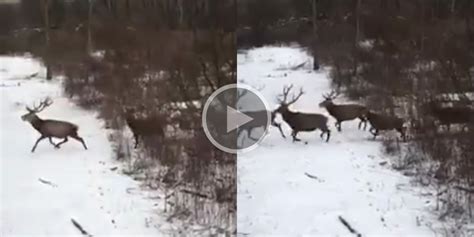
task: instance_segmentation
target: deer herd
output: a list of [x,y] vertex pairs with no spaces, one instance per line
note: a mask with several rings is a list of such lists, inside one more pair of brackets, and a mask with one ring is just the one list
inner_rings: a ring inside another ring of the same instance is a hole
[[[363,105],[353,104],[336,104],[332,101],[339,95],[333,91],[323,96],[324,100],[319,105],[327,110],[330,115],[336,119],[335,127],[340,133],[342,130],[342,122],[357,119],[361,120],[358,126],[360,130],[362,124],[365,131],[366,127],[368,121],[372,127],[369,130],[375,140],[379,132],[385,130],[397,130],[404,141],[406,140],[404,122],[401,118],[386,115],[373,112]],[[329,141],[331,133],[327,125],[328,119],[325,115],[314,113],[308,113],[296,112],[289,109],[289,106],[295,103],[304,93],[302,89],[296,94],[293,94],[291,99],[288,98],[293,85],[283,87],[283,93],[278,97],[279,106],[273,113],[280,113],[285,122],[291,127],[292,131],[291,135],[294,142],[301,140],[296,136],[300,132],[307,132],[314,131],[318,129],[322,131],[319,137],[323,138],[326,134],[326,142]],[[272,124],[278,124],[273,121],[274,115],[272,118]]]
[[[331,93],[323,95],[324,100],[319,103],[319,107],[325,108],[330,115],[336,120],[335,125],[336,129],[340,132],[342,131],[342,122],[356,119],[360,120],[357,128],[366,130],[367,121],[372,127],[368,130],[373,136],[373,140],[378,136],[380,131],[395,130],[400,134],[401,139],[406,142],[406,132],[405,121],[398,117],[380,113],[369,110],[366,106],[355,104],[337,104],[332,101],[339,95],[333,91]],[[297,137],[298,133],[303,132],[309,132],[317,130],[321,130],[320,137],[328,142],[332,133],[328,127],[328,117],[322,114],[298,112],[288,108],[293,104],[299,100],[304,93],[301,88],[298,93],[290,95],[293,85],[283,87],[283,93],[277,97],[279,104],[278,108],[273,111],[256,111],[253,113],[262,113],[271,114],[271,125],[278,128],[283,138],[286,138],[280,124],[275,121],[276,114],[280,114],[284,122],[288,124],[292,131],[291,134],[293,142],[300,141]],[[86,151],[87,149],[84,139],[78,135],[78,126],[72,123],[64,121],[48,119],[41,119],[37,114],[53,103],[49,97],[41,101],[39,105],[32,108],[26,106],[27,113],[20,117],[21,119],[30,123],[34,129],[40,133],[40,137],[36,141],[30,152],[34,152],[39,142],[44,139],[48,138],[50,144],[57,149],[71,138],[81,143]],[[162,118],[149,117],[147,118],[138,118],[134,116],[135,110],[128,108],[124,110],[125,120],[133,134],[135,141],[135,148],[137,148],[140,140],[147,136],[157,136],[161,138],[165,137],[164,123],[167,121]],[[450,107],[444,108],[437,106],[433,101],[422,106],[422,113],[428,113],[434,116],[438,120],[440,125],[446,125],[449,131],[450,124],[457,123],[469,123],[474,121],[474,110],[470,108],[464,108]],[[253,139],[250,134],[254,128],[262,127],[266,126],[266,122],[258,120],[247,124],[241,127],[238,136],[243,131],[247,131],[247,137]],[[53,142],[52,138],[64,139],[57,144]]]

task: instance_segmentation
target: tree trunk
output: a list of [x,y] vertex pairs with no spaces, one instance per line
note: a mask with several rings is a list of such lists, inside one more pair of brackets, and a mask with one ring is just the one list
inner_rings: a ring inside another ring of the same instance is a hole
[[51,69],[49,52],[50,44],[50,36],[49,15],[49,0],[43,0],[42,2],[44,23],[45,43],[45,55],[46,75],[46,79],[51,81],[52,77],[52,69]]
[[451,0],[451,5],[450,10],[452,15],[454,16],[456,4],[456,0]]
[[[470,25],[471,20],[469,14],[465,14],[465,28],[466,40],[466,44],[472,48],[473,45],[474,47],[474,40],[472,31]],[[469,70],[468,69],[467,74],[471,83],[471,86],[474,87],[474,77],[471,72],[471,70]],[[468,8],[469,10],[471,7],[471,5],[469,5]],[[469,4],[471,4],[470,2]]]
[[179,27],[183,28],[185,27],[184,22],[184,5],[183,0],[177,0],[178,19],[179,23],[178,22]]
[[126,0],[125,4],[126,6],[125,5],[126,9],[126,14],[129,19],[131,18],[131,11],[130,7],[131,8],[130,4],[130,0]]
[[356,30],[354,40],[354,49],[353,47],[354,52],[353,57],[354,57],[353,62],[353,76],[357,77],[358,73],[358,46],[360,39],[360,10],[361,0],[356,0],[355,13],[355,26]]
[[94,1],[95,0],[89,0],[88,3],[88,13],[87,24],[88,22],[87,31],[87,42],[86,49],[88,54],[90,55],[92,52],[92,22],[91,24],[92,18],[92,12]]
[[320,68],[319,62],[317,58],[317,32],[317,7],[317,0],[312,0],[312,13],[313,32],[312,43],[313,63],[313,70],[319,70]]
[[425,23],[425,0],[421,0],[421,17],[420,21],[421,27],[420,34],[420,51],[421,55],[423,54],[424,50],[425,31],[424,27]]

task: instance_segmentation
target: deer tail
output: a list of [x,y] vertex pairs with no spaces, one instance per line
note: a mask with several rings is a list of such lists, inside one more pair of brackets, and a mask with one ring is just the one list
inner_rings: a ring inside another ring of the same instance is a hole
[[77,132],[79,128],[79,126],[75,124],[71,124],[72,128],[73,131]]

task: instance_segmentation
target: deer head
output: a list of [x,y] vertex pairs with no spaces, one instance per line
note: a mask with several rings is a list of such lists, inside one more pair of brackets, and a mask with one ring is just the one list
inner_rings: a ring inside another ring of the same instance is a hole
[[289,85],[291,86],[285,86],[283,89],[283,93],[280,95],[279,95],[277,99],[280,104],[280,106],[274,111],[281,113],[285,113],[283,112],[288,111],[288,107],[296,102],[304,93],[304,92],[301,87],[300,90],[298,94],[296,95],[293,94],[291,100],[289,100],[289,94],[291,90],[293,87],[293,85]]
[[333,105],[333,99],[337,98],[337,97],[339,94],[339,92],[337,92],[334,90],[331,91],[331,92],[327,94],[323,94],[322,97],[325,99],[318,105],[321,107],[327,107]]
[[28,112],[20,117],[24,121],[32,122],[33,121],[39,118],[38,117],[36,114],[42,111],[47,107],[51,105],[53,102],[50,97],[46,97],[46,98],[42,100],[38,106],[34,105],[32,109],[28,106],[25,107]]

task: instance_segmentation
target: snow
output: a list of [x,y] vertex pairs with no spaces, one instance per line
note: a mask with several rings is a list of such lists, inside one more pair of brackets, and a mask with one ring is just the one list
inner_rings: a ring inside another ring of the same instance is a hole
[[[332,133],[328,144],[319,138],[320,131],[300,133],[299,138],[309,143],[293,143],[290,138],[283,139],[276,128],[271,128],[268,135],[257,149],[238,156],[238,232],[243,235],[268,235],[299,236],[306,235],[353,236],[337,217],[342,216],[355,229],[364,236],[433,236],[435,217],[431,210],[435,202],[432,196],[421,195],[422,189],[412,185],[409,178],[389,168],[392,159],[384,154],[380,138],[374,141],[368,131],[357,130],[358,121],[342,122],[342,132],[338,133],[334,126],[335,119],[330,118],[329,125]],[[262,88],[261,92],[274,110],[277,106],[276,96],[281,92],[284,85],[294,84],[295,93],[301,86],[306,93],[290,108],[296,111],[315,112],[330,116],[324,109],[317,106],[322,100],[322,94],[330,91],[330,83],[327,69],[317,73],[311,70],[311,57],[297,46],[279,47],[269,46],[238,52],[238,82]],[[290,128],[284,123],[283,128],[286,135],[290,135]],[[295,66],[307,61],[304,67],[295,70]],[[344,98],[338,98],[335,102],[343,102]],[[388,133],[389,136],[397,136],[393,133]]]
[[[121,174],[121,164],[114,162],[107,131],[94,112],[82,110],[63,96],[59,78],[48,81],[38,77],[25,80],[24,78],[38,71],[40,76],[45,74],[45,69],[37,60],[23,57],[0,57],[1,125],[0,147],[1,153],[0,162],[1,186],[0,199],[1,209],[0,222],[1,236],[48,236],[52,235],[63,236],[79,235],[80,233],[71,222],[72,217],[87,231],[94,236],[107,236],[128,235],[132,236],[151,235],[164,235],[167,227],[162,212],[162,201],[150,198],[159,194],[140,189],[139,184],[127,176]],[[89,149],[85,150],[79,142],[71,139],[59,149],[55,149],[46,139],[40,142],[34,154],[30,151],[39,134],[30,124],[21,120],[20,116],[26,112],[24,106],[36,102],[49,95],[55,103],[37,115],[43,118],[51,118],[69,121],[79,125],[79,135],[83,137]],[[52,184],[41,183],[40,179],[47,182]],[[111,169],[117,167],[116,171]]]

